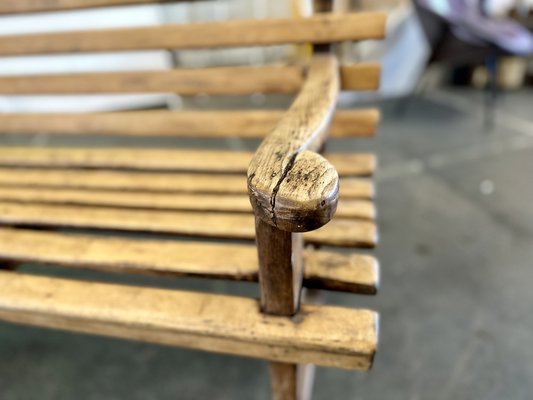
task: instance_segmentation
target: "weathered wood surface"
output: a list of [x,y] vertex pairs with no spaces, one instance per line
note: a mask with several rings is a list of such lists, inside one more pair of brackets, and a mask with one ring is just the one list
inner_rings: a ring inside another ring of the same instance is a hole
[[[295,93],[301,88],[304,68],[296,66],[262,66],[258,67],[222,67],[198,69],[185,69],[133,72],[111,72],[41,75],[32,75],[0,77],[0,94],[58,94],[95,93],[162,93],[169,92],[184,95],[194,95],[201,93],[212,95],[244,95],[258,92],[269,93]],[[375,64],[355,64],[340,67],[342,89],[349,91],[378,90],[380,81],[380,67]],[[239,80],[233,79],[235,74],[239,74]]]
[[300,366],[298,364],[288,363],[272,362],[269,366],[271,382],[272,400],[305,400],[298,396],[299,387],[298,386],[298,371]]
[[[199,94],[216,95],[246,95],[256,93],[275,93],[294,94],[301,89],[306,71],[304,66],[290,66],[274,65],[272,66],[246,66],[179,69],[151,71],[135,71],[59,74],[37,75],[7,76],[0,77],[0,94],[30,95],[53,94],[65,94],[132,93],[174,93],[182,95],[195,95]],[[362,63],[340,67],[342,89],[350,91],[375,90],[379,87],[380,77],[380,65]]]
[[[100,190],[131,191],[141,191],[155,193],[189,193],[212,194],[247,194],[246,179],[244,174],[237,175],[229,174],[173,173],[97,170],[49,169],[30,169],[0,168],[0,186],[7,187]],[[370,199],[374,197],[374,187],[372,181],[364,178],[348,178],[341,178],[340,185],[340,194],[342,199]]]
[[339,81],[336,58],[328,55],[319,55],[312,58],[307,79],[301,91],[287,112],[257,149],[248,169],[248,190],[255,215],[265,222],[279,229],[292,232],[301,232],[313,230],[329,222],[333,216],[337,207],[339,186],[339,178],[334,166],[327,160],[315,152],[325,142],[336,104],[339,91]]
[[[27,167],[42,167],[107,168],[138,170],[179,171],[225,173],[245,173],[254,153],[243,151],[171,149],[103,148],[39,148],[17,147],[0,147],[0,166]],[[341,176],[367,176],[373,173],[375,166],[375,156],[371,154],[356,154],[332,153],[325,156],[333,164]]]
[[[0,224],[5,225],[67,227],[119,230],[123,231],[156,232],[187,236],[251,240],[255,238],[254,220],[253,216],[241,213],[200,212],[181,211],[139,210],[104,207],[66,206],[38,204],[28,204],[4,202],[0,202]],[[320,245],[373,247],[377,239],[376,225],[371,221],[336,218],[326,226],[315,231],[309,232],[304,235],[306,242]]]
[[[220,137],[262,138],[268,134],[286,112],[282,110],[243,110],[241,111],[141,111],[98,113],[51,113],[45,114],[17,113],[8,113],[0,114],[0,133],[48,133],[135,136]],[[362,137],[370,137],[376,134],[380,116],[378,109],[363,109],[359,110],[337,110],[332,121],[330,135],[335,138]]]
[[[183,0],[2,0],[0,3],[0,14],[9,14],[28,13],[50,11],[59,11],[83,9],[111,6],[134,5],[155,3],[176,2],[183,2]],[[194,0],[186,0],[190,1]]]
[[[56,189],[9,187],[0,187],[0,200],[27,203],[41,203],[75,205],[103,206],[170,210],[209,211],[250,213],[252,210],[248,196],[243,194],[237,195],[166,193],[134,192],[123,192],[115,190],[96,190]],[[343,218],[375,219],[375,207],[371,201],[358,199],[340,199],[336,216]]]
[[303,234],[283,231],[265,222],[256,215],[255,221],[256,243],[258,256],[261,312],[268,314],[282,316],[292,316],[298,312],[300,307],[300,300],[304,269],[303,242]]
[[39,34],[9,35],[0,37],[0,55],[12,55],[111,51],[157,49],[181,49],[249,46],[300,43],[327,43],[348,40],[379,39],[384,37],[386,17],[383,13],[366,12],[349,14],[325,14],[302,18],[269,19],[257,20],[235,20],[229,21],[147,27],[93,30]]
[[[257,249],[254,245],[226,243],[205,243],[201,242],[131,238],[113,238],[106,236],[95,235],[69,234],[21,229],[0,228],[0,266],[28,263],[90,269],[109,272],[172,276],[186,276],[204,278],[250,281],[258,281]],[[376,258],[359,254],[348,254],[307,248],[303,254],[305,261],[304,286],[317,289],[324,289],[363,294],[375,294],[379,284],[379,268]]]
[[356,64],[344,65],[340,70],[342,86],[343,90],[350,91],[375,91],[379,89],[381,80],[381,68],[379,64],[367,63],[362,63],[360,64]]
[[82,93],[86,94],[103,93],[176,93],[182,95],[195,95],[201,93],[213,95],[230,94],[236,95],[249,94],[256,92],[273,93],[294,93],[300,88],[303,78],[303,68],[296,66],[268,66],[246,67],[222,67],[149,71],[108,72],[15,76],[8,76],[0,77],[0,94],[71,94]]
[[369,368],[376,349],[377,337],[376,327],[377,315],[370,310],[359,310],[336,307],[307,305],[303,306],[304,318],[294,320],[260,314],[257,300],[238,297],[88,282],[34,276],[0,271],[0,319],[5,321],[115,337],[238,355],[261,358],[275,361],[313,363],[324,366],[365,370]]

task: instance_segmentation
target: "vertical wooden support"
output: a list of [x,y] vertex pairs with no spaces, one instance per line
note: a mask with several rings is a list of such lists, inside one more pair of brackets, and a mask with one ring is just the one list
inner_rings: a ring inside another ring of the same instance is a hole
[[292,364],[272,362],[270,365],[270,371],[272,394],[272,400],[290,400],[301,399],[298,392],[298,370],[299,366],[296,364]]
[[[293,316],[299,309],[303,271],[303,238],[301,233],[293,233],[280,230],[256,217],[256,237],[259,259],[259,281],[261,289],[261,308],[264,313],[282,316]],[[271,363],[270,368],[272,395],[273,400],[302,400],[305,393],[301,392],[298,386],[298,364]]]
[[293,233],[280,230],[256,217],[256,237],[260,267],[259,272],[259,280],[261,288],[261,308],[264,313],[283,316],[292,316],[298,311],[303,273],[303,257],[302,253],[303,237],[301,233]]

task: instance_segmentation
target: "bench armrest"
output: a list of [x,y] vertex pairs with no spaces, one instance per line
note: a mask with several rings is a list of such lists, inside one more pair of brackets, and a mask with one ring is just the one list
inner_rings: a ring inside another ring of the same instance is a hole
[[331,220],[336,210],[338,199],[339,178],[335,168],[316,151],[321,148],[327,138],[329,127],[334,111],[339,91],[339,69],[335,55],[313,55],[306,79],[301,91],[287,112],[257,150],[248,168],[248,190],[255,214],[265,222],[285,231],[302,232],[319,228]]

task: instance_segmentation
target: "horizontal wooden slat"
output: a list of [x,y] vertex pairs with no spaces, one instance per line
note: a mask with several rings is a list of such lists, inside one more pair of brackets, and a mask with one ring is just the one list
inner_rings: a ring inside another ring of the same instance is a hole
[[296,66],[259,66],[255,67],[225,67],[152,71],[113,72],[15,76],[0,77],[0,94],[72,94],[81,93],[85,94],[106,93],[177,93],[181,95],[195,95],[201,93],[213,95],[230,94],[237,95],[248,94],[256,92],[273,93],[296,93],[301,86],[303,78],[303,68]]
[[[305,68],[301,66],[267,66],[245,67],[224,67],[151,71],[114,72],[11,76],[0,77],[0,93],[21,95],[62,94],[133,93],[176,93],[182,95],[206,94],[211,95],[245,95],[259,92],[292,94],[298,92],[303,83]],[[375,90],[379,87],[380,69],[378,64],[362,64],[341,67],[342,88],[346,90]]]
[[[0,186],[0,201],[11,201],[27,203],[41,203],[75,205],[86,205],[169,210],[210,211],[251,213],[252,209],[248,195],[193,194],[175,193],[126,192],[102,190],[52,189],[35,188],[5,187]],[[375,211],[373,203],[369,200],[351,199],[341,199],[335,215],[342,218],[374,219]]]
[[[269,133],[284,114],[283,110],[253,111],[151,111],[94,113],[4,114],[0,114],[0,132],[9,133],[37,133],[41,132],[52,133],[135,136],[225,137],[261,138]],[[345,137],[374,136],[379,122],[379,111],[375,109],[363,109],[361,110],[341,110],[336,112],[332,122],[330,136],[335,137]]]
[[[164,233],[198,237],[251,240],[255,239],[255,225],[253,216],[240,213],[224,213],[202,212],[146,210],[134,210],[103,207],[65,206],[0,202],[0,224],[5,225],[30,226],[65,227],[85,228]],[[374,247],[377,240],[376,226],[373,222],[367,221],[337,218],[322,228],[311,232],[305,233],[304,237],[307,242],[321,245]]]
[[[247,194],[246,179],[244,175],[172,173],[107,171],[101,170],[45,169],[24,169],[0,168],[0,186],[9,187],[56,188],[67,188],[93,190],[141,191],[159,193],[200,193],[223,194]],[[369,179],[353,178],[342,178],[340,184],[341,198],[368,199],[375,197],[373,184]]]
[[[110,168],[140,170],[212,172],[241,173],[245,172],[254,153],[241,151],[203,150],[194,150],[174,149],[170,150],[152,149],[112,148],[89,149],[85,148],[36,148],[2,147],[0,151],[0,166],[27,167],[51,167]],[[335,167],[340,176],[367,176],[372,174],[376,165],[375,155],[371,154],[349,154],[333,153],[325,156]]]
[[355,64],[342,66],[340,69],[342,89],[346,91],[374,91],[379,89],[381,78],[381,68],[379,64],[371,63],[363,63],[359,64]]
[[[123,239],[98,236],[74,235],[18,229],[0,228],[0,258],[2,264],[7,261],[14,263],[30,263],[92,269],[112,272],[172,276],[185,276],[235,280],[258,281],[257,250],[254,245],[234,244],[222,244],[157,240]],[[375,257],[357,254],[348,255],[329,251],[305,249],[305,265],[304,286],[319,289],[326,289],[365,294],[375,294],[379,283],[379,268]]]
[[384,37],[386,16],[382,13],[367,12],[350,14],[320,14],[305,18],[266,19],[260,20],[237,20],[179,25],[113,29],[5,36],[0,37],[0,55],[12,55],[132,50],[159,49],[184,49],[266,45],[300,43],[326,43],[350,40],[377,39]]
[[325,306],[303,305],[299,319],[261,315],[257,300],[228,296],[88,282],[80,282],[56,278],[40,277],[9,272],[0,272],[0,319],[5,321],[116,337],[266,359],[285,362],[308,363],[343,368],[368,369],[372,361],[377,342],[377,315],[371,311]]
[[0,3],[0,14],[9,14],[26,13],[50,11],[61,11],[68,10],[85,9],[110,6],[134,5],[143,4],[173,2],[184,1],[182,0],[2,0]]

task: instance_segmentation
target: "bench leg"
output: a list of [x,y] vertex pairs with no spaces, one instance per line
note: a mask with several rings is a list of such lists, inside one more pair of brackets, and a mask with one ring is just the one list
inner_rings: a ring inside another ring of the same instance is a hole
[[[297,313],[299,308],[303,273],[303,235],[282,231],[264,222],[256,216],[256,237],[259,259],[259,281],[261,289],[261,306],[262,312],[273,315],[289,317]],[[272,395],[273,400],[303,400],[299,393],[298,384],[298,365],[294,364],[272,362],[270,368]]]
[[298,400],[298,385],[297,378],[298,366],[295,364],[291,364],[274,362],[270,364],[270,370],[272,393],[272,400]]
[[274,362],[270,364],[272,395],[272,400],[310,400],[311,398],[314,376],[315,366],[310,364],[295,364],[279,363]]

